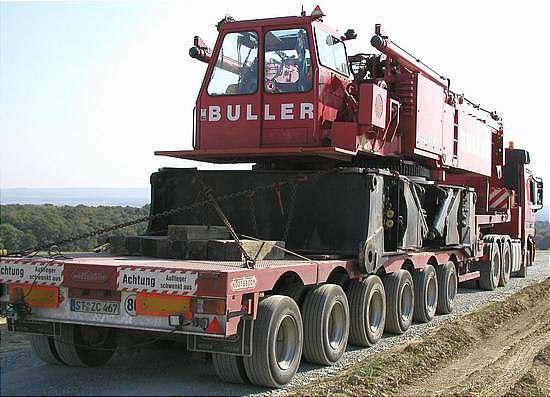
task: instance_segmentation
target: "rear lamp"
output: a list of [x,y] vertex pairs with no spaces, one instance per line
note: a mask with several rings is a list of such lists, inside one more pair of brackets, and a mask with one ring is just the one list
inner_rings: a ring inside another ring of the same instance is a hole
[[225,300],[221,299],[193,298],[191,301],[191,312],[198,314],[208,314],[225,315],[226,307]]

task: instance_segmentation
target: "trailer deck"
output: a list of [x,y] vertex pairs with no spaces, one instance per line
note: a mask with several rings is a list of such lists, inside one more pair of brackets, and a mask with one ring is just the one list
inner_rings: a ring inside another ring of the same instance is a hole
[[[0,282],[8,284],[8,293],[20,287],[31,309],[33,320],[66,322],[159,331],[193,334],[212,334],[218,336],[230,336],[236,334],[239,321],[242,316],[254,316],[260,294],[272,290],[276,282],[286,273],[298,278],[304,286],[324,282],[337,267],[351,274],[355,273],[353,261],[341,260],[259,260],[253,269],[243,267],[243,262],[233,261],[181,260],[145,257],[100,255],[102,256],[81,256],[65,259],[29,258],[2,258]],[[199,299],[205,307],[210,300],[221,306],[214,311],[193,307]],[[183,318],[171,324],[169,316],[180,311]],[[210,327],[215,318],[218,326]]]

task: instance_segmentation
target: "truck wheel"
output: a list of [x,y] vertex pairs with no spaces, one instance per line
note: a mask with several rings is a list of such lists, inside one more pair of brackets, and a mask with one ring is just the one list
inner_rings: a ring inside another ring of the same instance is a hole
[[112,329],[102,327],[84,326],[69,324],[60,324],[60,335],[55,337],[55,346],[61,360],[69,366],[89,367],[103,365],[110,360],[116,350],[115,335]]
[[386,319],[385,330],[392,333],[399,334],[404,333],[410,326],[412,322],[414,309],[414,292],[413,281],[410,273],[407,270],[401,269],[393,273],[387,274],[384,280],[384,286],[386,293]]
[[438,286],[438,299],[436,312],[440,314],[447,314],[453,312],[453,305],[457,290],[457,278],[456,269],[452,261],[448,261],[446,265],[438,266],[436,271]]
[[243,384],[249,383],[244,364],[243,357],[226,354],[212,353],[212,359],[215,371],[220,380],[230,383]]
[[494,290],[498,286],[500,278],[501,266],[501,260],[500,251],[498,247],[497,243],[493,243],[493,247],[489,251],[489,261],[481,264],[479,284],[481,289],[490,291]]
[[431,265],[427,264],[423,269],[415,269],[412,273],[414,288],[414,295],[415,299],[414,308],[414,320],[421,322],[429,322],[435,316],[438,300],[438,286],[435,268]]
[[331,284],[325,284],[316,287],[308,292],[305,298],[303,306],[304,324],[304,356],[306,360],[312,363],[326,365],[330,365],[338,361],[343,354],[347,344],[349,333],[350,315],[348,301],[346,295],[343,290],[339,285]]
[[505,286],[508,282],[510,278],[512,263],[511,256],[510,245],[507,240],[503,242],[503,243],[501,268],[500,277],[498,285],[501,286]]
[[30,335],[30,342],[31,348],[36,356],[41,360],[48,364],[61,365],[65,364],[61,360],[58,354],[54,343],[54,339],[46,335],[34,335]]
[[252,383],[259,386],[274,387],[281,387],[288,383],[296,373],[301,359],[304,335],[300,311],[295,301],[288,297],[279,295],[274,295],[264,299],[259,303],[257,317],[254,322],[252,356],[243,358],[246,374]]
[[375,275],[371,275],[361,281],[351,280],[348,285],[347,290],[350,312],[350,322],[349,341],[354,345],[364,347],[372,346],[378,342],[382,337],[385,325],[386,313],[386,299],[384,287],[380,277]]

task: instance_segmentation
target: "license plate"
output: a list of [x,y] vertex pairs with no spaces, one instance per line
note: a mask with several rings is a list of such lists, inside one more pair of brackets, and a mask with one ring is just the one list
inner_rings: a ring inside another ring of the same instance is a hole
[[75,299],[71,299],[71,311],[78,312],[82,312],[98,314],[116,315],[120,315],[120,302],[105,301],[87,300]]

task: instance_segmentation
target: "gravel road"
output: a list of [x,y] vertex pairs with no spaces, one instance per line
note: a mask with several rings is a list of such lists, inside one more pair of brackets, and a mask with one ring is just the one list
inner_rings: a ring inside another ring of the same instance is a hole
[[342,359],[333,367],[322,367],[303,363],[292,383],[285,389],[272,391],[267,389],[250,386],[225,384],[217,380],[211,361],[194,358],[181,346],[164,349],[150,347],[130,355],[117,355],[105,366],[93,368],[76,368],[46,365],[35,357],[23,337],[7,333],[5,325],[0,325],[1,336],[0,363],[0,395],[7,395],[208,395],[262,395],[277,394],[287,391],[292,387],[311,382],[341,370],[360,359],[392,346],[420,337],[429,329],[470,311],[485,303],[501,299],[519,289],[550,276],[550,252],[538,252],[535,264],[528,269],[528,276],[524,279],[512,278],[507,286],[491,292],[460,288],[455,305],[455,312],[449,315],[438,316],[428,324],[414,324],[405,335],[395,336],[387,336],[374,347],[367,349],[349,348]]

